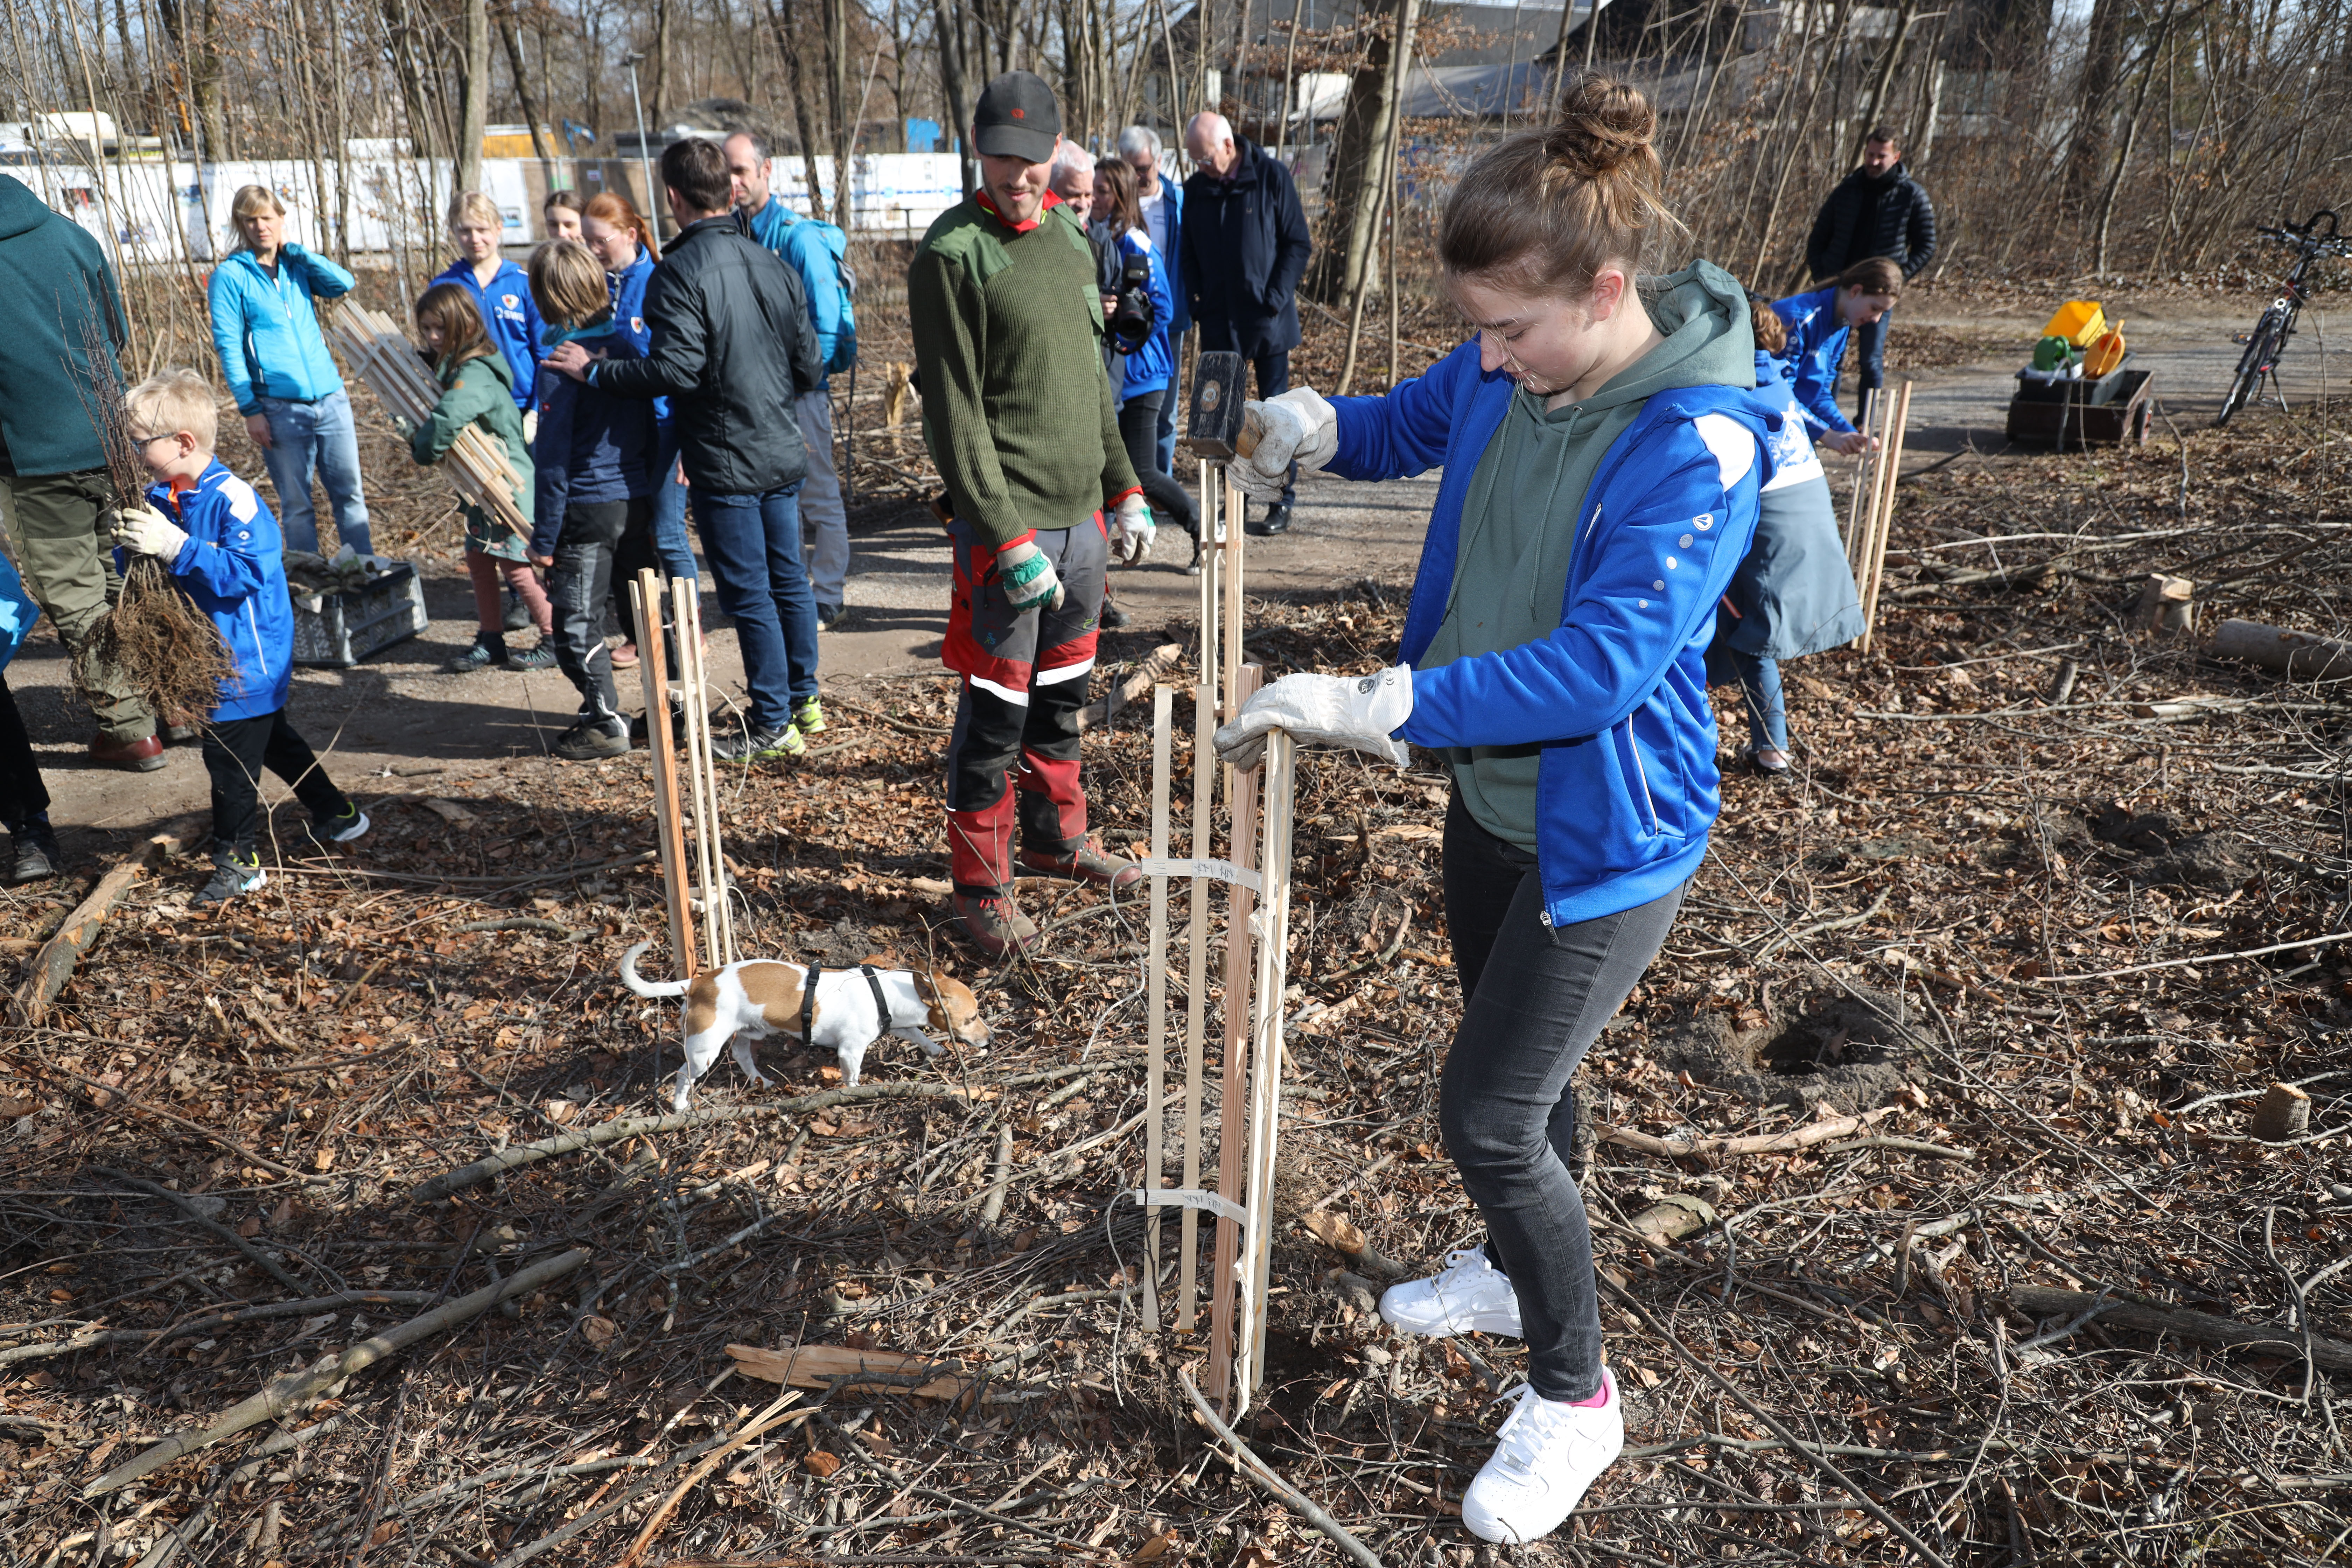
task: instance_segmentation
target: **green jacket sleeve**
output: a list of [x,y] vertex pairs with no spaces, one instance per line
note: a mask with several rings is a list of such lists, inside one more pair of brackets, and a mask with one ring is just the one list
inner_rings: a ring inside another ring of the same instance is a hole
[[446,390],[439,402],[412,437],[412,455],[417,463],[429,466],[441,461],[464,428],[490,409],[493,398],[512,404],[505,387],[477,359],[461,367],[454,383]]
[[928,248],[918,256],[908,270],[908,309],[922,393],[924,437],[959,516],[999,551],[1032,532],[1010,495],[990,431],[982,388],[986,351],[985,306],[981,289],[962,264]]

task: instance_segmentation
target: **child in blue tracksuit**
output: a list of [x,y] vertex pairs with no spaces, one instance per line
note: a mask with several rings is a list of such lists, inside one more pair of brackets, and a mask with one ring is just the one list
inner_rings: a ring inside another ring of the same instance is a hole
[[519,412],[529,414],[532,401],[543,325],[523,268],[502,258],[503,219],[494,203],[480,191],[460,193],[452,200],[448,216],[450,235],[459,258],[427,285],[449,282],[463,286],[472,297],[488,337],[511,372],[511,392]]
[[125,398],[131,435],[156,482],[147,490],[145,506],[121,513],[115,536],[118,567],[142,552],[157,558],[221,635],[236,668],[204,727],[202,751],[212,786],[214,874],[192,902],[215,905],[266,885],[256,845],[261,819],[257,785],[264,766],[287,782],[311,814],[309,836],[322,847],[353,841],[369,828],[368,817],[334,784],[286,716],[293,637],[293,618],[278,521],[253,489],[216,460],[216,409],[211,386],[191,370],[173,370],[140,384]]
[[1785,327],[1786,347],[1776,356],[1783,362],[1808,433],[1814,444],[1845,455],[1870,446],[1870,438],[1856,430],[1837,406],[1835,394],[1851,329],[1877,321],[1898,302],[1904,281],[1900,268],[1888,258],[1873,258],[1853,264],[1825,289],[1773,301],[1770,309]]
[[[583,699],[577,721],[550,750],[559,759],[582,761],[623,754],[629,749],[628,728],[620,713],[602,620],[613,590],[615,550],[625,532],[650,527],[656,453],[654,415],[647,400],[615,396],[550,370],[541,370],[538,385],[534,523],[529,555],[546,574],[556,660]],[[594,354],[614,358],[639,357],[635,343],[615,321],[602,266],[584,244],[557,239],[541,247],[531,258],[530,283],[540,312],[550,324],[543,350],[574,341]]]

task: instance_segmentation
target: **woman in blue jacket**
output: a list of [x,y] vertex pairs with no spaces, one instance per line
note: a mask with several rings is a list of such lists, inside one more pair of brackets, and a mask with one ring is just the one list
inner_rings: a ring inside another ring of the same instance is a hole
[[[1107,156],[1095,164],[1093,212],[1113,237],[1122,278],[1132,269],[1143,271],[1150,318],[1148,327],[1115,307],[1108,323],[1121,350],[1118,421],[1122,443],[1152,509],[1160,517],[1174,521],[1198,542],[1197,506],[1188,491],[1158,466],[1157,448],[1160,412],[1175,375],[1170,329],[1175,308],[1164,265],[1142,217],[1134,170],[1120,159]],[[1139,342],[1131,334],[1143,328]]]
[[470,293],[491,342],[509,367],[516,406],[526,416],[525,443],[534,436],[536,421],[530,413],[543,327],[523,268],[502,256],[503,218],[494,202],[481,191],[467,191],[454,195],[448,212],[449,234],[459,258],[427,284],[457,283]]
[[1440,1111],[1444,1143],[1486,1224],[1486,1244],[1452,1254],[1441,1274],[1389,1290],[1381,1316],[1405,1331],[1517,1333],[1529,1343],[1528,1382],[1462,1503],[1465,1525],[1489,1542],[1529,1542],[1556,1529],[1623,1445],[1619,1394],[1604,1365],[1590,1230],[1570,1165],[1575,1068],[1660,948],[1703,856],[1718,804],[1717,741],[1703,669],[1717,608],[1754,530],[1779,411],[1756,395],[1745,290],[1710,263],[1648,277],[1684,229],[1663,204],[1652,106],[1633,89],[1595,78],[1570,91],[1557,124],[1511,137],[1465,173],[1443,216],[1438,251],[1449,295],[1480,336],[1385,396],[1326,400],[1303,388],[1248,407],[1237,480],[1260,498],[1278,489],[1288,463],[1370,480],[1444,469],[1395,667],[1364,678],[1292,674],[1262,691],[1216,736],[1219,752],[1244,766],[1273,726],[1306,743],[1347,745],[1404,763],[1407,742],[1439,753],[1454,784],[1442,842],[1444,909],[1466,1006],[1442,1075]]
[[1872,438],[1855,430],[1837,406],[1835,394],[1851,329],[1877,321],[1898,302],[1904,282],[1901,268],[1889,258],[1873,258],[1853,264],[1825,289],[1773,301],[1770,308],[1784,324],[1787,342],[1780,357],[1786,362],[1807,432],[1814,444],[1845,455],[1874,446]]
[[269,187],[252,184],[236,191],[230,216],[243,245],[214,268],[207,288],[211,330],[226,384],[261,454],[278,496],[285,548],[314,552],[321,550],[311,491],[314,474],[328,493],[338,539],[359,553],[372,552],[352,405],[317,321],[314,300],[341,298],[354,285],[352,273],[284,239],[286,209]]

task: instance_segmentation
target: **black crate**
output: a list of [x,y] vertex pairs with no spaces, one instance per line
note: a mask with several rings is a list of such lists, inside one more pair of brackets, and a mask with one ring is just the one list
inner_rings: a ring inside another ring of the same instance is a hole
[[2028,378],[2023,372],[2019,372],[2017,400],[2031,403],[2070,404],[2078,406],[2100,407],[2125,395],[2133,384],[2125,379],[2135,374],[2132,369],[2133,353],[2127,352],[2110,373],[2101,377],[2048,381]]
[[305,666],[346,668],[385,647],[415,635],[429,624],[422,581],[412,563],[402,562],[362,588],[320,595],[291,594],[294,618],[293,663]]

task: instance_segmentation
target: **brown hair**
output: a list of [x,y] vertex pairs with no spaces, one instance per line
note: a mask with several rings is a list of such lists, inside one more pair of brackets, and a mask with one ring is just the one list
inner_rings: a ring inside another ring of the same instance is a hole
[[722,214],[731,207],[731,177],[719,143],[691,135],[668,144],[663,151],[659,162],[661,182],[667,189],[674,190],[690,210],[706,214]]
[[1104,157],[1094,164],[1096,176],[1107,184],[1110,199],[1110,213],[1097,213],[1097,216],[1114,220],[1114,229],[1120,234],[1146,228],[1140,208],[1137,177],[1133,169],[1119,157]]
[[550,218],[558,207],[568,209],[577,215],[584,216],[583,199],[576,190],[568,187],[551,191],[542,204],[542,214]]
[[569,329],[593,318],[611,305],[604,268],[584,244],[577,240],[559,239],[544,243],[532,252],[528,268],[529,287],[542,317],[551,324]]
[[421,329],[438,329],[443,342],[439,370],[448,375],[471,359],[496,356],[499,351],[492,344],[472,295],[465,286],[455,281],[437,283],[426,289],[415,307],[415,317]]
[[1776,356],[1783,354],[1787,347],[1787,331],[1785,322],[1772,309],[1769,301],[1762,297],[1751,296],[1749,300],[1751,328],[1756,346],[1759,350]]
[[1899,153],[1905,149],[1901,134],[1894,128],[1883,122],[1874,126],[1865,136],[1865,143],[1882,143],[1893,146]]
[[1853,263],[1839,274],[1835,279],[1837,287],[1858,289],[1863,294],[1899,297],[1904,290],[1905,279],[1899,265],[1890,258],[1874,257]]
[[625,195],[604,190],[588,200],[583,217],[593,217],[602,222],[633,230],[640,248],[655,260],[659,261],[658,247],[650,226]]
[[1548,128],[1514,134],[1470,167],[1448,200],[1441,223],[1438,251],[1444,269],[1454,276],[1499,279],[1577,299],[1587,295],[1599,271],[1614,263],[1637,275],[1664,270],[1667,250],[1687,239],[1687,231],[1663,202],[1663,169],[1653,144],[1657,124],[1655,110],[1638,89],[1594,75],[1569,90],[1556,121]]

